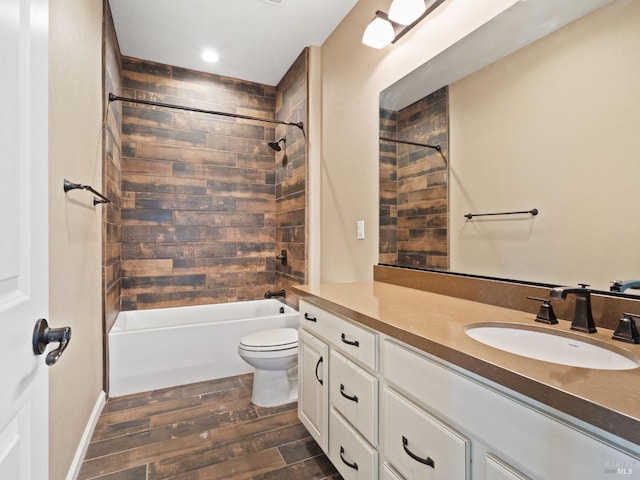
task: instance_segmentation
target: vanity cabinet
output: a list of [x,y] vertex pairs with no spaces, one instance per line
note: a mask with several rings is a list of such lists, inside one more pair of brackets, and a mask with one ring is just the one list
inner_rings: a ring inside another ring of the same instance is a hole
[[[433,416],[470,439],[472,445],[471,478],[496,480],[515,479],[552,479],[599,480],[607,478],[619,468],[631,473],[626,478],[640,478],[640,459],[590,432],[585,432],[567,418],[563,419],[543,409],[543,405],[533,406],[531,400],[496,386],[490,386],[482,379],[443,363],[428,355],[387,337],[382,343],[382,365],[385,387],[397,391]],[[382,427],[382,436],[396,428],[385,421]],[[396,468],[394,461],[390,458],[390,463]]]
[[640,479],[640,452],[632,446],[616,443],[614,437],[505,388],[455,366],[393,338],[327,311],[305,300],[300,301],[300,418],[346,480],[411,480],[416,479],[439,480],[599,480],[610,478]]
[[[324,415],[328,417],[328,429],[323,437],[310,430],[313,436],[322,438],[323,443],[318,442],[343,477],[348,480],[369,480],[378,478],[378,381],[377,375],[378,355],[377,334],[302,300],[300,304],[300,334],[303,344],[311,337],[313,341],[326,346],[322,368],[328,368],[323,387],[328,395],[328,401],[322,402],[322,413],[313,410],[317,417]],[[302,353],[307,357],[300,360],[302,366],[299,370],[300,400],[299,411],[304,413],[307,404],[312,403],[304,393],[304,386],[314,382],[315,371],[312,358],[318,358],[318,354]],[[305,426],[311,421],[300,413],[301,420]]]

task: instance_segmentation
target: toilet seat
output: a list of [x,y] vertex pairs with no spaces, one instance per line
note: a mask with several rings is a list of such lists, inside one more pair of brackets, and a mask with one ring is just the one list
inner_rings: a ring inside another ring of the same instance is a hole
[[289,350],[296,350],[298,347],[298,331],[293,328],[278,328],[276,329],[266,330],[253,333],[243,337],[239,345],[239,349],[250,352],[281,352]]

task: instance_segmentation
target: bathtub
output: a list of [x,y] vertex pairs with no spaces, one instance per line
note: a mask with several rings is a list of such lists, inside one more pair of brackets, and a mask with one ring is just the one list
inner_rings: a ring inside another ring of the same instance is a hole
[[241,338],[249,333],[272,328],[289,327],[298,328],[298,313],[292,308],[274,299],[230,303],[120,312],[108,336],[109,362],[109,396],[113,397],[251,372],[252,368],[239,357],[237,350]]

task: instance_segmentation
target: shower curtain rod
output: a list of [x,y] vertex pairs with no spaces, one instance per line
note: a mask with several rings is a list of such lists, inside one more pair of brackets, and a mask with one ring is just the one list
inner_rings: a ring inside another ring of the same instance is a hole
[[196,108],[159,102],[131,98],[118,96],[112,93],[109,93],[109,102],[118,101],[123,101],[140,104],[175,109],[193,112],[209,114],[243,119],[269,123],[276,124],[294,126],[300,129],[305,136],[303,122],[289,122],[277,120],[271,120],[262,118],[239,114],[215,111]]
[[423,147],[426,147],[437,150],[440,153],[442,149],[440,145],[434,145],[426,144],[415,142],[403,140],[388,138],[381,136],[380,135],[379,139],[384,141],[388,141],[392,142]]

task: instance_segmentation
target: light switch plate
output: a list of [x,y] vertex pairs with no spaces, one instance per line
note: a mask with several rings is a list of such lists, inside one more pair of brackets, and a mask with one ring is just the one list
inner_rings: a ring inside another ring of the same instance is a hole
[[361,240],[365,238],[365,233],[364,226],[365,228],[364,221],[365,220],[361,220],[357,221],[357,239]]

